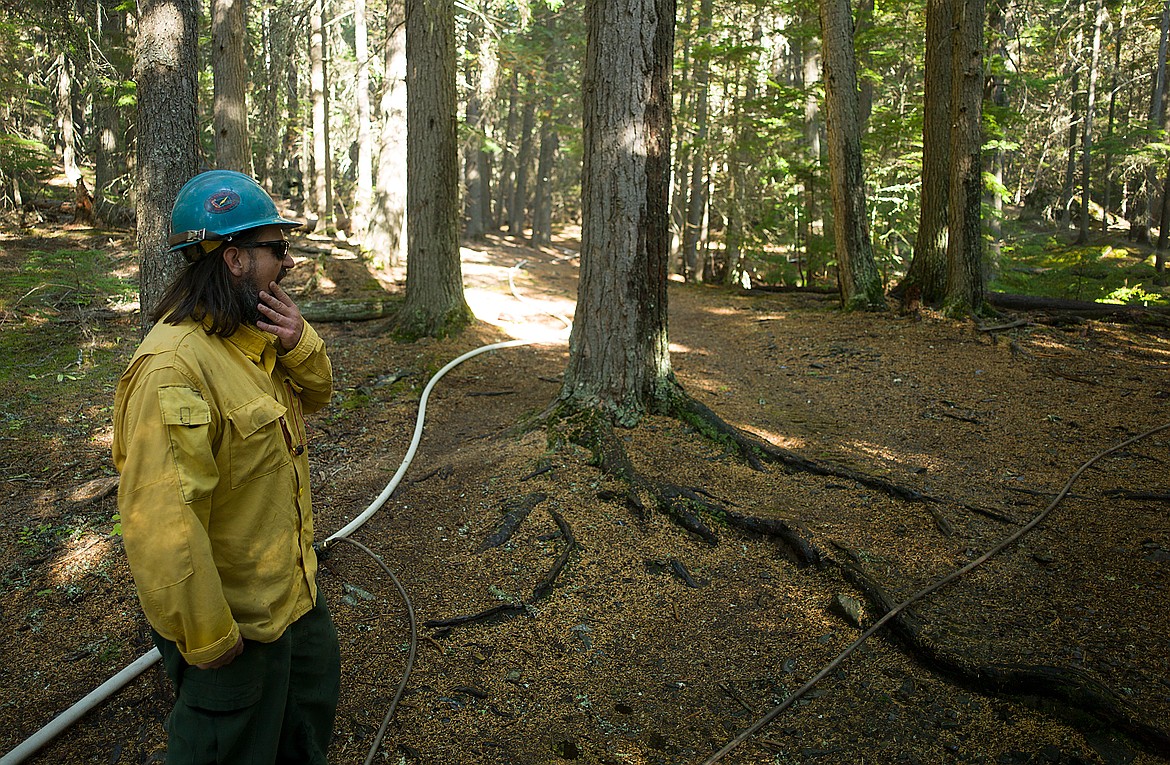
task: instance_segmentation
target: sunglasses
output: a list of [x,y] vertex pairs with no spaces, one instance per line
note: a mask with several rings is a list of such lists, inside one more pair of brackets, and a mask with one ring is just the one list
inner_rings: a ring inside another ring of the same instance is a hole
[[249,250],[257,248],[270,248],[277,259],[283,261],[288,254],[291,247],[291,242],[287,240],[273,240],[269,241],[259,241],[248,244],[241,244],[240,246]]

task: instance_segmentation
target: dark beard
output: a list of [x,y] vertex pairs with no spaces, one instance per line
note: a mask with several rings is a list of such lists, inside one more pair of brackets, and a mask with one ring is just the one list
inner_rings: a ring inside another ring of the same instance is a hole
[[[241,324],[255,326],[257,322],[265,318],[259,310],[260,299],[259,295],[260,289],[255,283],[255,269],[250,269],[234,285],[235,296],[240,313]],[[287,273],[288,269],[282,268],[275,280],[278,284],[282,281]]]
[[241,324],[254,326],[263,317],[258,307],[260,301],[259,296],[259,290],[255,285],[250,275],[246,274],[243,278],[239,279],[234,286],[235,297],[240,314]]

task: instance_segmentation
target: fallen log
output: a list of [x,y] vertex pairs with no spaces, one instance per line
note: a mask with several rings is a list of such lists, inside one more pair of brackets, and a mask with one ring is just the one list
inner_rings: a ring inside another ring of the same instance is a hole
[[365,321],[383,318],[389,314],[386,302],[380,298],[340,298],[336,299],[306,301],[299,304],[302,316],[307,320],[318,323],[352,321]]

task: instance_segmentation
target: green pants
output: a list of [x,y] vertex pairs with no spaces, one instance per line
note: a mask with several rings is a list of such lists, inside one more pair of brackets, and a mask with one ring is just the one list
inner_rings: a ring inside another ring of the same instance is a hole
[[279,639],[271,643],[245,642],[244,652],[223,668],[202,670],[185,663],[175,644],[154,633],[166,672],[176,687],[176,703],[167,722],[168,738],[166,765],[326,765],[326,751],[331,738],[340,685],[340,655],[337,634],[321,592],[316,607],[288,628]]

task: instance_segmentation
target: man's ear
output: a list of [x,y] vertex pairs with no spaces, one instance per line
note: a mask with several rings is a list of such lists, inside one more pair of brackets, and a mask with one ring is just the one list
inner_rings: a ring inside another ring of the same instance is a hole
[[238,278],[243,276],[247,271],[247,264],[245,263],[243,253],[245,249],[235,246],[226,246],[222,252],[222,257],[228,269],[233,276]]

